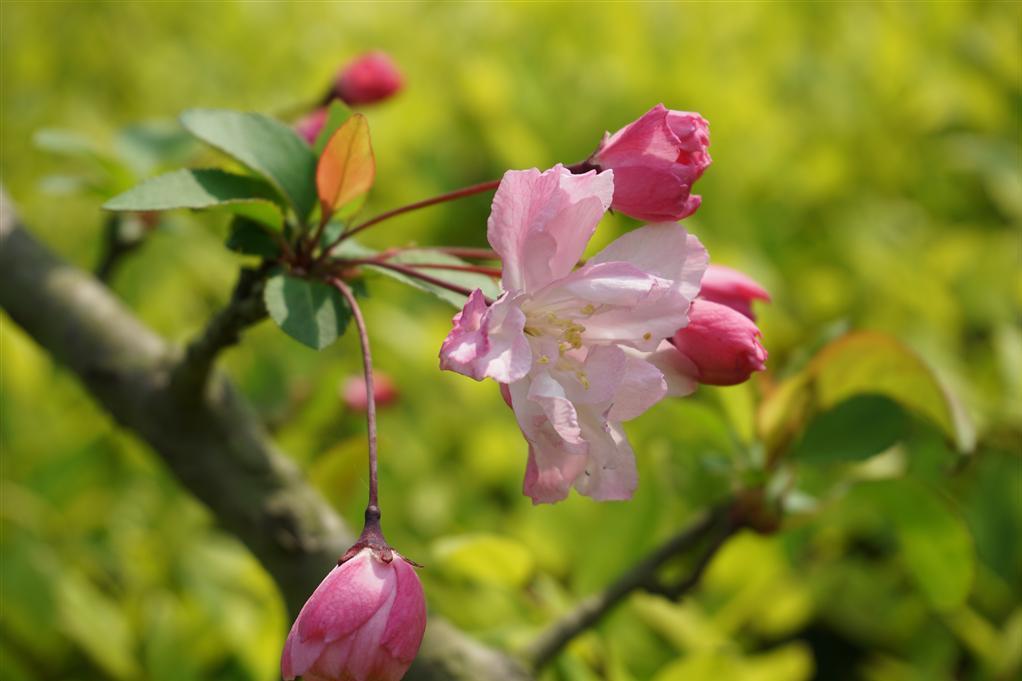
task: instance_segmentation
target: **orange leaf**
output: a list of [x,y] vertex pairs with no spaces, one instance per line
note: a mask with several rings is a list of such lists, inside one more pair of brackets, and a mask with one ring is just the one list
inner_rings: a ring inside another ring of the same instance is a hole
[[318,162],[316,177],[318,195],[325,215],[333,212],[368,191],[372,186],[375,175],[375,163],[367,121],[364,115],[356,113],[337,129],[328,142]]

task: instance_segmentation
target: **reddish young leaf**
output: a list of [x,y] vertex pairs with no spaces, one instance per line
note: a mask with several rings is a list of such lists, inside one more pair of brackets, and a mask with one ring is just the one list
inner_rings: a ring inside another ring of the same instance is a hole
[[319,199],[325,215],[331,213],[368,191],[372,186],[375,175],[375,159],[373,154],[367,120],[364,115],[356,113],[351,116],[330,138],[318,162],[316,180]]

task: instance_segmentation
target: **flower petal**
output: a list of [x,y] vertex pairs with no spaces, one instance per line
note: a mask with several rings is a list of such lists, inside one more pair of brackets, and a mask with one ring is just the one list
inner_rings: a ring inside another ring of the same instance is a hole
[[709,265],[701,282],[700,297],[710,301],[729,306],[749,318],[755,321],[755,316],[752,310],[751,301],[756,300],[770,301],[770,295],[760,284],[747,275],[732,268],[720,265]]
[[619,385],[613,399],[613,404],[606,417],[608,421],[619,422],[636,418],[662,399],[667,394],[668,386],[661,370],[647,361],[634,356],[627,356]]
[[610,205],[613,194],[613,176],[610,172],[575,175],[559,165],[542,173],[535,169],[506,172],[494,198],[487,232],[489,243],[501,257],[503,271],[502,284],[506,291],[533,291],[570,272],[580,258],[599,221]]
[[683,295],[691,301],[698,295],[702,279],[707,268],[709,259],[706,249],[697,238],[682,227],[672,222],[664,222],[644,226],[626,233],[613,241],[591,259],[590,263],[627,262],[643,271],[661,278],[673,281]]
[[583,430],[588,446],[588,455],[584,472],[575,480],[575,487],[580,493],[599,501],[620,500],[630,499],[637,485],[637,474],[634,453],[620,425],[586,411],[582,417]]
[[698,386],[697,376],[698,370],[694,363],[676,349],[672,342],[665,340],[652,352],[643,352],[632,349],[625,350],[629,355],[644,360],[658,369],[661,373],[665,381],[667,390],[665,397],[683,397],[693,393]]
[[453,328],[442,345],[440,353],[440,369],[456,371],[479,381],[489,377],[505,384],[521,379],[531,369],[532,355],[527,339],[524,334],[525,316],[512,296],[507,293],[487,308],[482,292],[477,289],[470,296],[463,309],[453,319]]

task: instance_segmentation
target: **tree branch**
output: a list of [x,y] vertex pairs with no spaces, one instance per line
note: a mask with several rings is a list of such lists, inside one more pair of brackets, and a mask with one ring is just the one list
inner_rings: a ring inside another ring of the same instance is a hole
[[[705,513],[690,525],[672,537],[602,591],[583,600],[539,635],[527,649],[525,656],[535,670],[539,670],[552,660],[571,640],[595,624],[635,590],[642,589],[677,600],[694,587],[717,551],[741,526],[733,519],[732,506],[728,503]],[[695,548],[709,537],[707,546],[686,577],[673,584],[666,584],[657,576],[660,569],[673,559]]]
[[[275,579],[294,615],[354,538],[335,512],[305,480],[295,464],[274,447],[248,405],[227,379],[214,371],[204,390],[185,400],[171,388],[171,376],[182,354],[145,326],[96,279],[57,258],[21,228],[11,202],[0,187],[0,307],[58,361],[75,373],[95,400],[103,406],[119,424],[149,444],[183,485],[207,506],[225,529],[241,539]],[[529,681],[532,677],[508,656],[484,647],[434,615],[430,620],[420,654],[406,677],[407,681]]]
[[186,398],[201,391],[207,382],[216,358],[221,351],[239,342],[241,331],[267,318],[267,313],[262,294],[269,265],[265,264],[257,269],[242,268],[228,305],[213,316],[205,328],[187,347],[180,363],[174,368],[171,378],[173,389]]

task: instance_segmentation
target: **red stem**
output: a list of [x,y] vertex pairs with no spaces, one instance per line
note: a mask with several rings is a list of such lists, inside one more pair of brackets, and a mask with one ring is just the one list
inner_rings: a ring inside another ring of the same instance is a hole
[[[448,290],[467,296],[471,295],[472,290],[451,283],[431,276],[418,271],[411,267],[385,262],[371,261],[355,261],[347,264],[365,264],[392,270]],[[487,304],[492,304],[493,300],[485,297]]]
[[473,185],[444,194],[396,208],[378,215],[344,232],[325,248],[319,260],[325,259],[333,249],[344,240],[374,225],[401,214],[440,203],[453,200],[494,189],[499,185],[500,179]]
[[494,277],[499,277],[503,274],[499,268],[487,267],[468,264],[463,265],[438,263],[405,263],[409,267],[425,269],[434,269],[469,272],[482,274]]
[[367,401],[366,410],[368,437],[369,479],[369,496],[366,514],[368,524],[370,516],[374,516],[377,523],[379,519],[377,462],[377,438],[376,407],[371,355],[367,330],[361,310],[350,287],[337,277],[328,277],[327,282],[338,290],[345,299],[351,309],[358,333],[362,353]]

